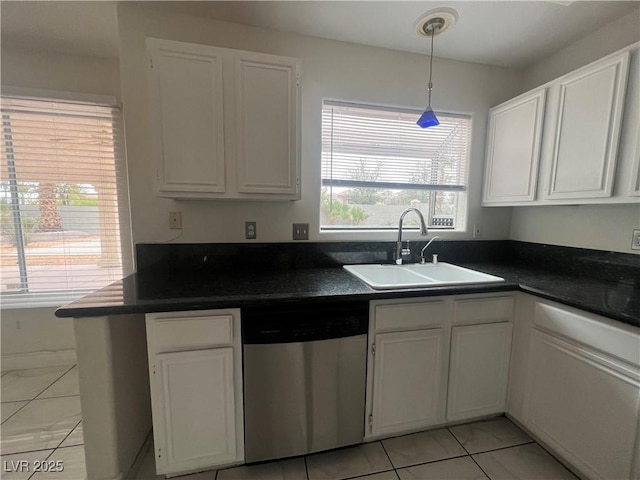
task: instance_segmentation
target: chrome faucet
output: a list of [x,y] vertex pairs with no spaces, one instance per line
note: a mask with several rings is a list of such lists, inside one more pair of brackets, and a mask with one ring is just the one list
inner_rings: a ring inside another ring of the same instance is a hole
[[399,220],[398,231],[398,238],[396,248],[395,264],[402,265],[402,255],[407,255],[411,253],[409,248],[403,249],[402,246],[402,240],[403,220],[406,214],[413,211],[418,215],[421,223],[420,232],[421,236],[426,236],[428,233],[427,227],[423,216],[421,212],[416,208],[408,208],[402,212]]

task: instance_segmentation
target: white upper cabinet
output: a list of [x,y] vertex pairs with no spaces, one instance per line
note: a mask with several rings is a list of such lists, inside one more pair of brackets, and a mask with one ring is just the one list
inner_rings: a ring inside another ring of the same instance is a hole
[[483,206],[494,206],[626,203],[637,203],[640,189],[638,166],[640,162],[637,135],[640,125],[640,44],[634,44],[550,82],[534,90],[491,109],[489,117],[484,183]]
[[180,44],[173,42],[149,40],[150,58],[150,87],[153,146],[153,154],[157,160],[157,184],[159,196],[195,195],[205,193],[225,193],[225,149],[224,151],[222,52],[205,46]]
[[207,198],[255,200],[296,200],[300,198],[300,61],[293,58],[150,38],[146,42],[149,58],[149,81],[152,152],[157,162],[156,183],[157,195],[172,198]]
[[610,197],[612,192],[629,64],[629,51],[625,52],[595,63],[562,78],[559,82],[559,99],[556,113],[552,162],[546,198],[570,199],[577,198]]
[[483,204],[528,201],[534,200],[536,193],[546,95],[546,88],[525,94],[490,110],[485,173]]
[[280,57],[242,52],[236,59],[237,97],[236,120],[238,191],[244,193],[282,194],[295,196],[298,188],[297,167],[298,151],[297,130],[299,111],[297,107],[298,76],[295,63]]

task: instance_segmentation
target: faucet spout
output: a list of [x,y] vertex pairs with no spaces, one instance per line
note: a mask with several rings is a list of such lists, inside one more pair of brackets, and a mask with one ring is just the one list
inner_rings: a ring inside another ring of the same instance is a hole
[[420,230],[421,236],[425,236],[429,233],[423,216],[421,212],[416,208],[408,208],[402,212],[399,220],[398,231],[398,236],[396,248],[395,263],[399,265],[402,264],[402,254],[410,254],[410,249],[403,250],[402,245],[402,241],[403,221],[405,216],[410,212],[415,212],[418,216],[420,220]]

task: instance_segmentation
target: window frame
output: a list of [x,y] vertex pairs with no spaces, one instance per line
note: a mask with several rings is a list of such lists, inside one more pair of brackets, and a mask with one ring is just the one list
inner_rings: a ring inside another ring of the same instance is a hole
[[[118,219],[120,238],[121,263],[123,277],[134,272],[134,251],[132,239],[128,173],[125,144],[122,105],[115,96],[18,87],[1,85],[1,96],[14,97],[22,97],[27,99],[56,102],[65,102],[97,105],[113,108],[117,110],[118,121],[113,125],[115,133],[120,141],[114,143],[114,166],[117,180],[116,185],[118,208]],[[59,307],[90,293],[95,290],[88,289],[84,291],[70,291],[11,293],[1,293],[0,298],[0,309],[5,310],[54,307]]]
[[[423,110],[397,105],[375,103],[362,101],[340,100],[333,98],[322,98],[320,105],[320,148],[319,183],[320,195],[318,195],[318,233],[327,240],[361,240],[368,236],[377,240],[393,238],[397,235],[397,227],[381,228],[376,226],[364,227],[337,226],[333,228],[327,228],[322,224],[321,215],[322,208],[321,201],[321,192],[325,187],[322,172],[322,132],[323,126],[322,115],[325,105],[333,105],[352,106],[356,108],[369,108],[375,110],[408,113],[415,114],[417,119]],[[465,183],[464,188],[453,188],[445,190],[434,188],[425,188],[424,190],[433,192],[448,191],[453,192],[459,195],[456,207],[456,219],[453,228],[441,228],[437,226],[429,226],[429,232],[435,232],[440,236],[457,236],[468,233],[470,190],[470,185],[473,154],[473,142],[475,123],[473,111],[437,110],[436,115],[447,115],[468,118],[470,122],[465,171]],[[407,225],[402,228],[410,238],[419,232],[419,228]],[[430,197],[429,214],[425,213],[425,220],[431,220],[435,206],[434,198]]]

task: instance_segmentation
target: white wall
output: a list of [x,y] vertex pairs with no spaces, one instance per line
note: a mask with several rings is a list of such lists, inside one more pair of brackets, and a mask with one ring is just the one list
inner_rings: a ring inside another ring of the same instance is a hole
[[[105,95],[119,97],[120,86],[118,60],[79,56],[43,51],[22,50],[8,47],[3,41],[0,60],[2,86],[50,90],[88,94]],[[45,366],[57,363],[57,359],[67,363],[74,360],[75,343],[72,319],[59,319],[54,316],[55,307],[45,308],[3,309],[1,317],[2,343],[2,368]]]
[[[522,241],[588,248],[629,253],[640,253],[631,249],[632,230],[640,228],[640,205],[614,205],[584,206],[554,206],[520,207],[513,208],[510,239]],[[560,76],[617,50],[640,40],[640,8],[583,38],[573,44],[525,71],[523,81],[524,89],[528,90]],[[630,74],[637,75],[638,71]]]
[[[403,106],[421,109],[425,106],[428,63],[426,56],[278,32],[208,19],[164,13],[142,3],[132,4],[122,2],[117,6],[121,45],[120,63],[127,140],[134,242],[171,240],[176,234],[168,229],[168,211],[182,211],[183,233],[178,242],[243,242],[244,221],[257,221],[259,241],[291,241],[291,222],[309,222],[311,241],[358,239],[393,240],[394,234],[352,234],[339,237],[319,233],[321,107],[323,98]],[[144,40],[146,36],[297,57],[302,60],[302,198],[299,202],[271,203],[208,201],[178,201],[156,198],[153,192],[154,160],[150,155],[147,110],[147,64]],[[435,58],[433,108],[473,114],[474,123],[469,192],[469,225],[482,222],[484,238],[508,238],[511,209],[481,209],[480,204],[487,108],[515,95],[521,88],[521,74],[510,70]],[[461,239],[472,237],[469,232],[443,237]]]

